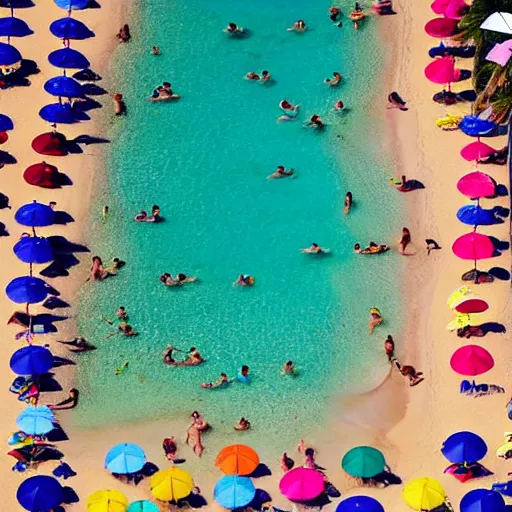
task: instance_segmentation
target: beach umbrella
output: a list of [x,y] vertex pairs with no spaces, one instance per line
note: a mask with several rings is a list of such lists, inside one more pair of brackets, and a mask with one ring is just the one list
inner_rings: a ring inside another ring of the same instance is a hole
[[56,132],[49,132],[38,135],[34,138],[31,145],[32,147],[37,153],[49,156],[64,156],[68,154],[66,147],[67,140],[63,134]]
[[460,503],[460,512],[505,512],[506,508],[504,499],[498,492],[486,489],[474,489],[466,494],[462,499]]
[[18,501],[23,508],[31,512],[47,512],[52,510],[61,504],[65,498],[64,491],[60,483],[54,477],[43,475],[36,475],[28,478],[22,482],[17,491],[16,496]]
[[459,0],[435,0],[431,5],[431,9],[432,9],[434,13],[441,15],[443,14],[447,7],[449,5],[454,2],[456,2]]
[[455,255],[462,259],[478,261],[476,260],[491,258],[494,254],[494,246],[490,238],[485,235],[473,232],[465,234],[456,239],[452,246],[452,250]]
[[176,467],[172,467],[168,469],[159,471],[152,476],[150,480],[150,488],[154,497],[162,501],[176,501],[189,495],[194,487],[193,477],[186,471]]
[[462,300],[456,304],[453,308],[460,314],[472,314],[481,313],[487,311],[489,307],[488,303],[482,299],[469,297]]
[[457,217],[462,223],[473,226],[492,225],[499,223],[502,223],[500,214],[505,211],[508,216],[508,211],[498,206],[491,209],[484,209],[478,205],[466,205],[457,210]]
[[43,107],[39,112],[39,116],[46,121],[53,124],[71,124],[88,120],[91,118],[86,113],[80,110],[73,108],[70,104],[66,103],[66,104],[57,103],[55,104],[50,104]]
[[351,476],[362,478],[370,478],[382,472],[385,468],[385,459],[383,454],[378,450],[372,447],[366,446],[361,446],[352,449],[346,453],[342,460],[342,468]]
[[86,8],[92,0],[54,0],[57,6],[61,8],[69,11],[74,10],[82,10]]
[[81,84],[74,79],[70,77],[66,76],[56,76],[46,81],[44,85],[44,90],[53,96],[70,98],[83,97],[83,88]]
[[55,166],[48,164],[43,161],[43,162],[31,165],[24,172],[23,176],[26,182],[29,184],[45,188],[56,188],[60,187],[60,174]]
[[375,499],[371,497],[365,496],[353,496],[346,499],[339,503],[336,509],[336,512],[385,512],[383,506]]
[[41,264],[53,261],[54,257],[53,249],[50,243],[46,238],[38,237],[24,236],[14,245],[13,249],[14,253],[22,262],[32,264]]
[[455,289],[450,295],[447,301],[448,306],[453,309],[454,307],[468,296],[471,295],[472,291],[470,287],[464,285]]
[[459,129],[467,135],[477,137],[490,134],[496,127],[496,124],[492,122],[485,119],[482,119],[477,116],[468,115],[463,117],[459,124]]
[[476,199],[484,197],[491,197],[495,195],[496,191],[496,183],[493,178],[486,174],[479,171],[475,171],[460,178],[457,184],[457,190],[464,195],[472,199]]
[[32,345],[29,345],[18,350],[11,356],[10,363],[10,367],[13,372],[19,375],[33,376],[38,375],[42,375],[48,372],[53,367],[54,361],[54,357],[48,349],[44,347]]
[[247,506],[254,498],[256,494],[256,490],[250,478],[236,475],[229,475],[221,478],[216,484],[214,490],[214,500],[223,507],[230,510]]
[[54,416],[52,411],[46,406],[31,406],[26,409],[17,417],[16,424],[21,431],[28,435],[42,435],[46,434],[54,429]]
[[469,9],[469,5],[462,0],[453,0],[447,4],[442,13],[445,18],[461,20],[462,16],[467,13]]
[[427,79],[436,84],[447,84],[456,81],[460,78],[460,70],[455,70],[455,62],[453,56],[447,56],[438,58],[426,66],[424,73]]
[[124,494],[116,490],[100,490],[90,495],[87,500],[87,505],[86,512],[126,512],[128,505],[128,500]]
[[428,477],[424,477],[413,480],[406,485],[402,492],[402,496],[406,504],[411,508],[418,511],[428,510],[429,511],[441,505],[445,502],[445,492],[442,486],[437,480]]
[[494,365],[494,361],[490,353],[485,349],[477,345],[468,345],[458,348],[451,357],[450,364],[451,368],[457,373],[467,376],[475,376],[483,374],[492,369]]
[[7,115],[1,114],[0,115],[0,132],[4,132],[9,131],[14,129],[14,125],[12,121]]
[[33,304],[41,302],[47,297],[49,287],[46,282],[39,278],[28,276],[22,276],[13,279],[6,287],[6,294],[11,301],[21,304]]
[[62,39],[83,40],[89,38],[94,37],[94,33],[83,23],[80,21],[70,17],[67,17],[53,21],[49,28],[50,32],[55,36]]
[[483,158],[485,158],[495,153],[497,151],[490,146],[480,141],[476,141],[471,143],[464,147],[461,151],[461,155],[465,160],[470,161],[477,161]]
[[0,66],[11,66],[21,61],[22,57],[19,51],[14,47],[9,44],[4,43],[0,42]]
[[496,43],[486,56],[486,60],[496,63],[503,67],[505,67],[509,61],[512,56],[512,38],[502,43]]
[[476,462],[484,458],[487,452],[487,446],[484,440],[475,433],[466,431],[462,431],[450,435],[444,442],[441,449],[442,454],[452,463],[469,463]]
[[30,7],[32,7],[35,5],[30,1],[32,0],[0,0],[0,8],[7,8],[11,9],[11,11],[15,9],[22,9]]
[[488,17],[480,26],[481,29],[493,31],[501,33],[506,34],[512,35],[512,13],[506,12],[495,12]]
[[447,18],[435,18],[426,23],[425,28],[426,33],[431,36],[437,38],[447,38],[452,36],[456,34],[457,30],[458,20],[451,19]]
[[56,50],[50,53],[48,57],[48,61],[54,66],[59,68],[68,69],[80,69],[89,68],[90,64],[86,57],[82,54],[76,50],[69,48],[61,48],[63,49]]
[[121,443],[110,449],[105,458],[105,468],[112,473],[121,474],[129,474],[138,472],[142,469],[146,462],[146,457],[142,448],[135,444],[129,443]]
[[236,474],[241,475],[249,475],[257,468],[260,462],[258,454],[253,449],[248,446],[239,444],[235,444],[226,447],[221,450],[217,456],[214,464],[223,472],[228,475]]
[[128,507],[127,512],[160,512],[160,508],[154,503],[148,500],[141,500],[131,503]]
[[325,491],[325,480],[323,475],[318,471],[313,469],[301,467],[297,467],[287,472],[281,479],[279,484],[279,488],[282,494],[292,501],[303,502],[315,499]]
[[12,16],[10,17],[0,18],[0,37],[24,37],[33,34],[33,32],[28,26],[24,20]]
[[51,207],[45,204],[34,201],[31,203],[25,204],[19,208],[15,214],[15,221],[24,226],[35,227],[42,227],[49,226],[55,223],[55,213]]

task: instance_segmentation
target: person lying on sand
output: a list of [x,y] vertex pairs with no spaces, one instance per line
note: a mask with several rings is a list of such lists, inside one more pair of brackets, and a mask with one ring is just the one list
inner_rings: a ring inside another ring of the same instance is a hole
[[165,438],[162,443],[162,447],[165,455],[168,460],[172,462],[176,458],[177,452],[177,446],[176,441],[174,437],[168,437],[170,438]]
[[202,456],[204,450],[204,446],[202,445],[201,434],[201,430],[197,427],[195,423],[189,426],[187,433],[186,443],[192,448],[194,452],[198,457]]
[[53,405],[48,405],[49,408],[53,410],[67,410],[74,409],[78,405],[79,395],[79,391],[75,388],[70,389],[68,398]]
[[280,165],[276,167],[278,168],[275,172],[268,176],[269,179],[276,179],[288,177],[293,175],[294,171],[293,169],[286,170],[284,166]]

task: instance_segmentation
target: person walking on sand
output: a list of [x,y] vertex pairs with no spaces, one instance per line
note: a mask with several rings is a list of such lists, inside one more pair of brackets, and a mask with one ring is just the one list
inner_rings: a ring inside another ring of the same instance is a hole
[[405,227],[403,227],[402,232],[402,236],[400,241],[401,251],[402,254],[406,254],[405,252],[406,248],[411,242],[411,235],[409,229]]
[[427,255],[430,255],[430,252],[433,250],[440,250],[441,248],[437,242],[435,240],[431,239],[426,239],[425,241],[426,243]]
[[390,362],[391,362],[394,356],[394,352],[395,346],[393,338],[391,335],[388,335],[385,341],[384,347],[385,351],[386,354]]

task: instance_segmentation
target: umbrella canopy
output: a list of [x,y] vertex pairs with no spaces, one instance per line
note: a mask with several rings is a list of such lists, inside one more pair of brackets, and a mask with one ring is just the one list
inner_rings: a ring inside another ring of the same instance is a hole
[[66,97],[70,98],[79,97],[83,97],[83,88],[81,84],[74,79],[70,77],[66,76],[58,76],[51,78],[45,82],[44,86],[44,90],[50,94],[54,96],[61,97]]
[[476,462],[484,458],[487,452],[487,446],[484,440],[475,433],[466,431],[462,431],[453,434],[446,439],[442,446],[441,451],[448,460],[453,463],[469,463]]
[[402,492],[402,496],[406,504],[411,508],[418,511],[425,510],[429,511],[443,504],[445,500],[445,493],[443,488],[437,480],[428,477],[424,477],[413,480],[406,485]]
[[13,248],[14,253],[22,262],[32,264],[41,264],[53,261],[54,255],[52,247],[50,243],[46,238],[25,236],[18,241]]
[[501,33],[506,34],[512,35],[512,13],[506,12],[495,12],[486,19],[480,26],[481,29],[489,30]]
[[32,203],[28,203],[19,208],[15,214],[15,221],[24,226],[35,227],[43,227],[52,225],[55,221],[55,214],[52,208],[45,204],[39,203],[34,200]]
[[57,167],[50,165],[45,162],[31,165],[25,171],[23,176],[26,182],[32,185],[39,186],[45,188],[56,188],[60,187],[60,176]]
[[160,508],[154,503],[150,501],[146,500],[140,500],[130,504],[126,512],[160,512]]
[[54,66],[59,68],[68,69],[80,69],[89,68],[90,64],[86,57],[82,54],[76,50],[69,48],[61,48],[63,49],[56,50],[50,53],[48,57],[48,61]]
[[129,443],[122,443],[113,447],[107,454],[105,460],[105,468],[112,473],[121,474],[131,474],[141,470],[146,462],[146,457],[142,448],[135,444]]
[[471,295],[472,291],[470,287],[464,285],[455,289],[450,295],[447,301],[447,303],[452,309],[458,304],[470,295]]
[[489,52],[486,57],[486,60],[496,63],[503,67],[505,67],[512,56],[512,38],[502,43],[497,43]]
[[90,117],[84,112],[74,108],[69,104],[63,104],[57,103],[55,104],[50,104],[43,107],[39,112],[39,116],[46,121],[53,124],[73,124],[82,121],[90,120]]
[[469,9],[469,5],[462,0],[453,0],[447,4],[442,13],[444,17],[457,20],[461,20],[462,16],[467,13]]
[[57,132],[49,132],[38,135],[32,140],[32,147],[37,153],[50,156],[64,156],[68,154],[66,146],[66,140],[65,136]]
[[214,500],[223,507],[230,510],[247,506],[254,498],[256,494],[256,490],[250,478],[234,475],[229,475],[221,478],[214,487]]
[[90,2],[90,0],[54,0],[57,6],[63,9],[65,9],[69,11],[74,10],[82,10],[86,8]]
[[12,280],[6,287],[6,294],[11,301],[21,304],[33,304],[41,302],[47,297],[49,287],[46,282],[39,278],[28,276],[22,276]]
[[467,205],[460,208],[457,213],[457,217],[462,223],[473,226],[492,225],[499,223],[501,223],[499,216],[497,218],[497,213],[499,213],[501,209],[500,207],[495,207],[492,209],[484,209],[478,205]]
[[425,26],[425,30],[427,34],[433,37],[438,38],[445,38],[450,37],[456,34],[457,30],[458,20],[451,19],[447,18],[434,18],[428,22]]
[[473,232],[465,234],[456,239],[452,246],[452,250],[455,255],[462,259],[470,260],[474,260],[474,261],[493,257],[494,251],[494,246],[490,238],[485,235]]
[[384,470],[385,466],[385,462],[384,455],[378,450],[372,447],[366,446],[361,446],[352,449],[346,453],[342,460],[342,468],[351,476],[362,478],[369,478],[373,477]]
[[444,56],[446,57],[437,58],[432,62],[426,66],[424,72],[427,79],[436,84],[447,84],[456,81],[460,78],[460,71],[455,69],[455,62],[453,57],[449,56]]
[[482,299],[476,298],[466,298],[459,302],[454,308],[458,313],[463,314],[470,314],[481,313],[487,311],[489,307],[488,303]]
[[38,475],[28,478],[22,482],[17,491],[16,496],[18,501],[22,507],[31,512],[45,512],[50,511],[60,505],[64,499],[64,491],[60,483],[54,477],[43,475]]
[[323,475],[316,470],[302,467],[297,467],[287,472],[281,479],[279,484],[279,488],[282,494],[292,501],[303,502],[315,499],[325,491],[325,481]]
[[49,28],[51,33],[55,36],[62,39],[83,40],[89,38],[94,37],[94,33],[82,22],[70,17],[67,17],[53,21]]
[[482,489],[474,489],[466,494],[462,499],[460,503],[460,512],[504,512],[506,509],[504,500],[501,494],[492,490]]
[[0,115],[0,132],[5,132],[14,129],[14,125],[12,121],[7,115],[1,114]]
[[194,486],[193,478],[188,472],[176,467],[171,467],[171,468],[159,471],[152,476],[150,480],[150,487],[154,497],[162,501],[166,501],[177,500],[188,496],[191,492]]
[[496,150],[490,146],[480,141],[476,141],[465,146],[461,151],[461,155],[465,160],[470,161],[476,161],[489,156],[496,152]]
[[346,499],[339,503],[336,509],[336,512],[385,512],[383,507],[376,499],[366,496],[353,496],[347,499]]
[[19,51],[14,47],[9,44],[3,43],[0,42],[0,66],[11,66],[21,61],[22,57]]
[[485,119],[482,119],[477,116],[467,115],[459,122],[459,127],[466,135],[478,137],[485,135],[487,135],[491,132],[496,128],[496,124],[492,122]]
[[236,474],[241,475],[249,475],[257,468],[260,462],[258,455],[251,447],[239,444],[235,444],[226,447],[221,450],[217,456],[214,464],[223,472],[228,475]]
[[26,434],[31,435],[42,435],[46,434],[54,429],[54,416],[52,411],[46,406],[33,406],[26,409],[17,417],[16,424],[19,429]]
[[475,171],[460,178],[457,184],[457,190],[467,197],[474,199],[485,197],[491,197],[495,195],[496,189],[496,182],[488,175],[479,171]]
[[128,500],[123,493],[116,490],[100,490],[90,495],[87,500],[87,505],[86,512],[126,512],[128,505]]
[[24,20],[12,16],[10,17],[0,18],[0,37],[24,37],[33,34],[33,32],[28,26]]
[[44,347],[32,345],[29,345],[18,350],[11,356],[10,363],[10,367],[12,371],[19,375],[32,375],[32,376],[45,374],[53,367],[54,361],[54,357],[48,349]]
[[475,376],[483,374],[492,369],[494,365],[494,361],[490,353],[485,349],[477,345],[468,345],[458,348],[451,357],[450,364],[451,368],[457,373],[467,376]]

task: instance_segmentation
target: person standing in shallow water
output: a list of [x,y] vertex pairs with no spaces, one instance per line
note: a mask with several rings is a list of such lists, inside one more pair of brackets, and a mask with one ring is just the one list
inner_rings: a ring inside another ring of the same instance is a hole
[[410,232],[408,228],[404,227],[402,230],[402,236],[400,241],[401,251],[402,254],[405,254],[406,247],[411,243],[411,236]]

